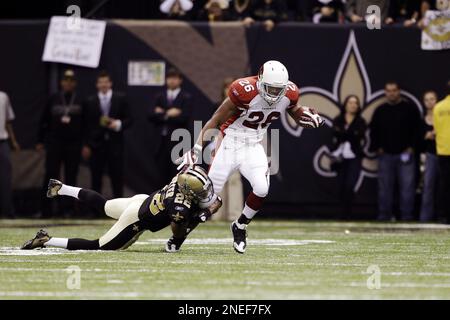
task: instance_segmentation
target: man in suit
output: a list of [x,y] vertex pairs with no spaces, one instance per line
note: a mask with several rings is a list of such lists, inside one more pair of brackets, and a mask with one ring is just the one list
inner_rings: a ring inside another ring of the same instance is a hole
[[159,132],[160,138],[160,144],[156,151],[156,162],[158,170],[160,173],[160,185],[165,184],[169,180],[177,173],[176,167],[171,156],[172,149],[179,141],[171,141],[171,136],[173,131],[180,128],[188,129],[190,117],[192,110],[192,102],[191,95],[181,88],[183,80],[181,73],[177,70],[173,68],[168,70],[166,77],[166,89],[159,93],[156,97],[155,103],[149,115],[149,121],[153,122]]
[[[64,166],[64,175],[66,183],[76,184],[81,156],[82,146],[86,144],[88,130],[87,113],[85,106],[80,96],[77,92],[77,79],[74,71],[70,69],[64,71],[60,84],[60,91],[50,96],[42,113],[39,126],[38,141],[35,147],[38,152],[46,152],[45,177],[42,193],[42,217],[49,218],[56,213],[55,209],[45,196],[48,179],[53,178],[59,179],[62,165]],[[58,211],[67,211],[70,215],[73,201],[72,199],[62,199]]]
[[106,72],[102,70],[97,77],[96,87],[98,91],[96,95],[89,97],[86,104],[87,105],[89,120],[89,129],[88,142],[87,146],[83,148],[82,153],[84,159],[90,159],[91,174],[92,180],[92,189],[100,193],[102,188],[102,179],[105,167],[110,178],[114,198],[119,198],[123,196],[123,183],[124,141],[124,130],[130,127],[132,122],[129,108],[126,97],[123,93],[116,92],[112,90],[113,83],[110,75]]

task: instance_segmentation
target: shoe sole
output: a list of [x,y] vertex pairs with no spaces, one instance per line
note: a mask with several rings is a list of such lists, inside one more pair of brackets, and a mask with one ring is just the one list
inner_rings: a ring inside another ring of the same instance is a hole
[[44,244],[51,239],[49,238],[46,239],[41,241],[43,242],[38,245],[40,246],[36,246],[33,248],[26,248],[26,246],[32,245],[35,240],[35,239],[27,241],[21,248],[21,250],[32,250],[40,248],[44,248]]
[[[62,183],[60,182],[61,184],[56,183],[54,186],[54,187],[59,186],[59,188],[56,192],[56,195],[52,195],[50,191],[50,186],[48,186],[47,194],[47,198],[54,198],[58,196],[58,193],[57,192],[61,189]],[[50,180],[49,183],[50,185]]]
[[176,253],[180,251],[180,249],[173,251],[169,250],[168,245],[167,247],[167,243],[165,247],[165,252],[168,253]]

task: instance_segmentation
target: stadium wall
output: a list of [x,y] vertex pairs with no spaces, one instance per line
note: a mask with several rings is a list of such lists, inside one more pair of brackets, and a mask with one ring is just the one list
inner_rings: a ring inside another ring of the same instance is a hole
[[[153,182],[157,174],[153,158],[159,139],[153,127],[145,118],[153,103],[153,96],[162,88],[155,86],[127,86],[128,61],[165,61],[167,65],[179,68],[185,76],[185,87],[195,96],[195,108],[191,120],[207,120],[219,102],[222,82],[225,77],[238,77],[255,74],[262,63],[270,59],[280,60],[288,67],[291,80],[300,86],[302,103],[316,108],[330,121],[338,114],[341,101],[350,93],[357,94],[363,102],[363,115],[369,122],[375,109],[382,101],[383,82],[393,79],[401,84],[404,98],[409,99],[421,110],[421,94],[428,89],[434,89],[443,94],[448,75],[443,69],[448,67],[449,51],[429,52],[420,49],[420,30],[412,28],[386,27],[381,30],[369,30],[362,26],[297,24],[288,23],[277,26],[272,32],[266,32],[260,24],[246,29],[239,23],[198,23],[116,20],[108,22],[99,69],[73,67],[78,74],[80,95],[93,94],[96,73],[101,69],[107,69],[113,76],[115,88],[128,94],[135,122],[126,135],[126,182],[131,192],[149,193],[158,187]],[[57,89],[58,75],[67,65],[44,63],[41,59],[48,25],[48,21],[1,21],[0,26],[0,38],[3,44],[0,53],[0,90],[9,93],[16,115],[15,126],[19,142],[26,149],[13,156],[15,193],[29,193],[40,188],[43,177],[43,156],[35,153],[32,149],[36,141],[39,117],[48,95]],[[332,217],[336,214],[337,192],[336,180],[329,168],[327,153],[331,138],[329,125],[321,130],[302,130],[284,118],[271,126],[279,131],[279,158],[272,159],[275,167],[279,164],[279,170],[271,177],[271,190],[265,210],[266,215],[275,215],[279,217]],[[358,218],[375,218],[376,188],[376,162],[369,153],[361,170],[356,199]],[[87,184],[83,175],[80,184]]]

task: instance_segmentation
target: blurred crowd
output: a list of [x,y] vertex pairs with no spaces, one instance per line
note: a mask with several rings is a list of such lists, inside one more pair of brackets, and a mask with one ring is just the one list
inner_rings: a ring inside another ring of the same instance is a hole
[[[361,116],[361,103],[356,95],[346,97],[339,115],[334,119],[332,128],[333,138],[330,144],[331,169],[337,173],[339,199],[342,219],[355,218],[353,200],[364,157],[376,156],[378,160],[378,220],[391,221],[399,211],[401,220],[408,221],[415,220],[416,194],[421,193],[419,220],[423,222],[438,221],[450,223],[450,80],[447,85],[447,97],[440,97],[433,89],[423,93],[423,110],[402,97],[400,85],[394,81],[389,81],[384,86],[386,102],[376,109],[369,124]],[[77,185],[77,179],[82,158],[89,165],[91,176],[91,188],[102,193],[102,176],[109,175],[113,198],[124,197],[124,134],[133,124],[127,97],[113,88],[113,78],[105,71],[98,72],[96,80],[96,93],[88,97],[82,97],[77,94],[77,78],[74,70],[68,69],[61,76],[59,91],[49,97],[40,120],[38,142],[34,148],[39,152],[45,152],[45,175],[42,186],[40,217],[48,218],[64,212],[67,217],[76,214],[70,198],[64,198],[56,204],[45,197],[49,178],[62,179],[66,184]],[[183,88],[183,74],[171,67],[166,74],[166,86],[156,95],[153,105],[149,106],[147,120],[153,123],[160,138],[154,160],[159,174],[158,185],[164,185],[177,173],[171,159],[172,146],[171,135],[175,129],[189,127],[193,107],[192,95]],[[12,169],[10,155],[11,150],[20,150],[12,125],[15,115],[7,93],[0,91],[0,216],[11,217],[14,211],[12,207]],[[242,184],[237,173],[224,188],[225,216],[229,217],[240,212],[242,208],[234,203],[242,204]],[[232,79],[224,79],[222,91],[224,99]],[[370,132],[370,146],[366,147],[367,132]],[[62,167],[65,173],[61,177]]]
[[407,27],[420,24],[425,12],[431,9],[437,9],[444,10],[448,9],[448,2],[429,0],[399,0],[395,1],[387,0],[286,0],[162,0],[157,14],[153,18],[166,19],[176,19],[200,21],[241,21],[248,26],[256,21],[263,21],[268,28],[279,22],[288,21],[303,21],[317,23],[360,23],[374,19],[374,11],[369,6],[379,6],[381,23],[388,24],[401,24]]
[[[9,4],[4,8],[6,4],[0,4],[0,18],[48,18],[53,15],[67,15],[66,9],[73,4],[80,7],[82,17],[102,19],[118,18],[125,19],[171,19],[187,21],[242,21],[247,27],[257,21],[263,22],[268,30],[273,28],[276,23],[287,21],[295,21],[319,23],[363,23],[367,21],[374,23],[403,25],[407,27],[416,26],[421,26],[424,15],[427,10],[448,10],[450,5],[448,0],[154,0],[150,1],[146,0],[121,1],[116,0],[47,0],[47,6],[40,6],[32,10],[24,11],[20,6],[20,2]],[[373,4],[379,8],[379,13],[374,9]]]

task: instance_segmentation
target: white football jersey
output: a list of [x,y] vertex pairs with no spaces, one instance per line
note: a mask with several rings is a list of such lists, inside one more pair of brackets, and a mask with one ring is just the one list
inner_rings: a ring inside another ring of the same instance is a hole
[[261,141],[272,121],[277,120],[286,109],[293,107],[297,104],[299,93],[297,86],[293,83],[289,82],[285,95],[275,104],[270,105],[260,96],[256,86],[257,76],[254,77],[242,78],[235,81],[231,84],[228,95],[231,100],[239,109],[239,113],[229,118],[220,128],[224,135],[236,136],[240,140],[244,140],[252,143]]

